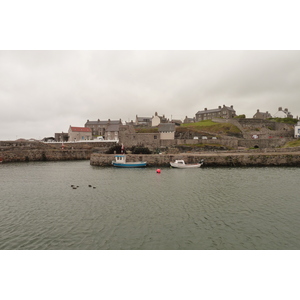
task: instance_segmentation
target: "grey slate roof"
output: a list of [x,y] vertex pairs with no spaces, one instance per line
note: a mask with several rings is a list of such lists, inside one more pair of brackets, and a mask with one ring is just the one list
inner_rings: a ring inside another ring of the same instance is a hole
[[105,130],[108,132],[113,132],[117,131],[118,133],[119,129],[119,125],[114,124],[112,125],[108,125],[107,129]]
[[107,120],[99,121],[101,120],[94,121],[90,121],[88,120],[85,125],[105,125],[112,124],[110,125],[115,124],[120,124],[120,120]]
[[152,117],[137,117],[137,120],[140,122],[147,121],[151,121],[152,119]]
[[[220,107],[222,108],[212,109],[207,110],[199,111],[196,113],[197,115],[200,114],[212,113],[217,112],[219,112],[225,107]],[[226,108],[231,111],[233,111],[235,110],[231,107],[224,106],[226,107],[224,108]]]
[[158,131],[161,132],[174,132],[175,130],[175,124],[173,123],[160,123],[158,126]]

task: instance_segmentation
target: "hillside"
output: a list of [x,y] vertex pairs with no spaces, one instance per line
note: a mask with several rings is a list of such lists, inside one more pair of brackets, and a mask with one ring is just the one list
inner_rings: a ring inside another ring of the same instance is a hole
[[230,123],[220,123],[214,122],[210,120],[206,120],[206,121],[197,122],[195,123],[181,124],[181,126],[176,128],[176,134],[182,135],[186,134],[190,134],[196,136],[202,135],[211,136],[225,135],[227,136],[242,137],[242,133],[240,129],[234,125]]
[[274,121],[279,123],[283,123],[292,125],[296,125],[298,121],[298,119],[288,118],[270,118],[267,120]]

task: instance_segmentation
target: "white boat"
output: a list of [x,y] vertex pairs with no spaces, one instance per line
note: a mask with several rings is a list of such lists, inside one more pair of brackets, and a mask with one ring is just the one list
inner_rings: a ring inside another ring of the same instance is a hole
[[203,160],[200,161],[202,162],[195,164],[185,164],[185,161],[183,160],[175,160],[175,162],[170,162],[171,167],[176,168],[183,168],[181,169],[188,168],[200,168],[203,164]]
[[115,157],[115,161],[112,161],[112,165],[116,167],[130,168],[145,167],[147,164],[147,162],[139,161],[141,162],[126,162],[126,156],[124,155],[116,155]]

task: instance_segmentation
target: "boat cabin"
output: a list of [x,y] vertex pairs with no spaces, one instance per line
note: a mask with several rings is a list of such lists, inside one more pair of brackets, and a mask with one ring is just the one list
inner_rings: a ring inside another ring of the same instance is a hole
[[115,158],[115,162],[118,163],[126,163],[126,156],[124,155],[116,155]]
[[184,160],[175,160],[175,163],[185,165],[185,164]]

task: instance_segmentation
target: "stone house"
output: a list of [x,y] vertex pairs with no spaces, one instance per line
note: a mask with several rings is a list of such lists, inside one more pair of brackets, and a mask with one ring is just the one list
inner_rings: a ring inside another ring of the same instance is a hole
[[95,136],[101,136],[105,137],[106,135],[107,128],[111,125],[122,125],[122,123],[121,119],[117,120],[109,120],[111,119],[106,120],[102,120],[102,122],[99,118],[97,121],[91,121],[87,120],[86,124],[85,122],[85,127],[90,128],[92,131],[92,135]]
[[253,118],[256,119],[265,119],[272,118],[271,114],[267,111],[265,112],[260,112],[258,108],[256,114],[254,114]]
[[173,119],[172,118],[171,123],[173,123],[177,126],[180,126],[182,123],[182,121],[178,119]]
[[206,107],[203,111],[198,111],[195,116],[196,118],[196,122],[202,121],[205,120],[210,120],[214,118],[219,118],[230,119],[236,116],[236,113],[234,109],[232,104],[230,107],[223,105],[223,107],[220,106],[216,109],[209,109],[209,111]]
[[144,126],[150,127],[152,124],[152,117],[138,117],[136,114],[136,118],[135,125]]
[[194,123],[195,122],[195,118],[190,118],[186,116],[183,122],[184,124],[189,123]]
[[119,143],[123,143],[125,147],[140,146],[146,146],[152,149],[157,149],[160,145],[160,136],[159,132],[155,133],[136,133],[134,126],[134,125],[129,124],[131,125],[126,125],[120,126],[119,137]]
[[161,123],[167,123],[170,121],[164,116],[166,115],[160,116],[156,113],[158,112],[155,112],[155,116],[152,117],[152,127],[156,127],[157,126]]
[[111,124],[107,126],[105,133],[105,140],[119,140],[119,135],[120,125],[118,124]]
[[173,140],[175,137],[175,124],[173,123],[162,123],[158,125],[158,130],[160,134],[160,140]]
[[300,121],[298,121],[294,128],[294,137],[296,138],[300,138]]
[[283,111],[282,107],[279,107],[277,112],[274,115],[275,118],[293,118],[293,116],[288,110],[288,108],[285,108]]
[[92,131],[90,128],[84,127],[76,127],[70,126],[69,129],[68,134],[69,138],[68,141],[72,142],[88,140],[92,140]]
[[55,140],[58,142],[67,142],[69,138],[69,137],[68,133],[63,133],[63,132],[61,133],[55,133]]

